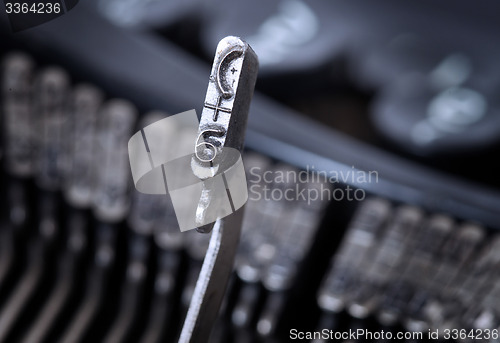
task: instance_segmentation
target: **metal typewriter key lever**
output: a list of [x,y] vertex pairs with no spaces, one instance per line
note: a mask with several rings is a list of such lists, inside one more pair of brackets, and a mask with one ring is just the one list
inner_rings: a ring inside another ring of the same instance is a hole
[[180,337],[180,342],[206,342],[216,318],[232,268],[241,229],[243,206],[228,216],[217,220],[212,224],[205,225],[205,216],[210,206],[215,206],[211,181],[214,176],[221,174],[224,182],[229,200],[232,204],[227,181],[223,173],[231,158],[225,153],[224,148],[242,151],[249,108],[252,97],[258,70],[258,58],[250,46],[237,37],[225,37],[218,45],[199,127],[199,132],[191,165],[194,174],[203,181],[203,189],[196,213],[196,222],[201,224],[197,231],[209,232],[213,229],[211,239]]
[[[210,206],[218,206],[214,203],[213,186],[214,176],[220,174],[227,189],[228,184],[224,173],[232,163],[231,152],[235,150],[242,151],[249,107],[253,93],[258,67],[257,57],[251,48],[244,42],[236,37],[226,37],[219,43],[212,69],[204,106],[201,117],[197,139],[195,143],[195,153],[190,164],[194,174],[203,181],[203,189],[196,213],[196,222],[200,226],[196,229],[200,232],[210,232],[215,223],[205,225],[207,212]],[[228,193],[229,200],[234,211],[230,193]]]

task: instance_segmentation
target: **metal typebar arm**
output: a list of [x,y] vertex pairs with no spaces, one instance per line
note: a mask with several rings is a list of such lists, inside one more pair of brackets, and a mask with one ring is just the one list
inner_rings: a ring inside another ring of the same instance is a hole
[[[218,45],[200,123],[198,140],[195,144],[195,153],[191,164],[194,174],[202,180],[207,180],[222,173],[223,179],[226,162],[220,156],[224,157],[222,150],[227,147],[241,151],[243,146],[248,114],[258,70],[258,61],[256,55],[247,43],[236,37],[225,37]],[[232,269],[240,235],[244,206],[227,216],[197,229],[202,232],[209,232],[213,229],[210,242],[196,286],[180,337],[179,343],[199,343],[208,341],[209,337],[220,307]],[[209,204],[212,195],[207,185],[206,194],[202,194],[199,207],[202,216]]]

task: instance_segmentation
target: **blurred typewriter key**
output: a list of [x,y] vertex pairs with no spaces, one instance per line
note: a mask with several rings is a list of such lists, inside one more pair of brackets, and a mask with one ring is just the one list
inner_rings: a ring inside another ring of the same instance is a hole
[[5,148],[5,165],[8,172],[14,175],[21,176],[28,176],[33,174],[34,166],[33,166],[35,143],[33,140],[34,131],[34,127],[33,123],[36,119],[34,112],[32,101],[32,84],[34,63],[30,57],[22,53],[12,53],[4,58],[2,62],[2,103],[3,111],[3,144]]
[[[452,290],[448,287],[458,281],[456,278],[464,263],[470,259],[474,251],[482,241],[485,234],[482,228],[468,224],[465,224],[449,236],[440,250],[436,260],[437,267],[433,276],[429,279],[425,289],[420,288],[429,295],[422,307],[417,322],[423,321],[427,327],[439,327],[445,317],[445,309],[444,304],[439,301],[447,296],[452,296]],[[406,319],[408,329],[412,329],[412,318]]]
[[137,114],[134,106],[127,101],[119,99],[114,99],[105,103],[100,113],[98,125],[96,148],[97,150],[97,158],[95,162],[96,172],[96,179],[93,206],[95,216],[100,220],[111,222],[118,222],[124,218],[129,207],[130,171],[128,159],[127,143],[134,127]]
[[[484,297],[488,291],[494,288],[496,283],[495,279],[500,261],[500,237],[496,234],[478,253],[474,255],[474,259],[469,263],[468,268],[462,271],[460,281],[455,288],[455,296],[450,299],[446,299],[446,313],[445,324],[449,327],[457,328],[464,327],[477,327],[477,323],[483,309],[482,306]],[[455,309],[457,304],[461,311],[455,312],[450,312]],[[483,313],[488,317],[488,310]],[[486,318],[481,321],[484,323]]]
[[493,270],[493,280],[489,283],[489,287],[484,287],[476,294],[473,304],[468,303],[467,311],[464,313],[463,324],[475,329],[495,329],[500,321],[500,315],[497,309],[500,302],[500,288],[494,278],[498,274],[496,270]]
[[[317,181],[311,181],[300,185],[298,192],[305,191],[306,194],[311,194],[311,198],[307,200],[303,199],[289,203],[289,213],[284,216],[280,224],[280,231],[277,236],[277,251],[273,259],[266,269],[263,278],[263,284],[269,291],[281,291],[289,289],[294,283],[296,274],[300,264],[310,248],[316,233],[326,201],[323,201],[322,197],[325,191],[330,191],[331,186],[325,182]],[[312,194],[316,194],[316,199],[312,200]]]
[[75,208],[87,207],[91,204],[94,188],[93,189],[97,168],[93,163],[93,157],[97,152],[96,141],[97,119],[99,110],[103,99],[103,95],[100,90],[91,85],[85,84],[80,84],[75,87],[72,94],[72,102],[70,110],[70,124],[67,129],[66,143],[68,148],[68,170],[65,182],[65,186],[64,190],[66,198]]
[[[427,290],[428,284],[436,272],[436,268],[433,262],[439,255],[439,251],[442,245],[452,230],[453,226],[453,222],[451,218],[443,215],[433,215],[422,224],[415,236],[415,245],[410,253],[405,269],[400,277],[402,281],[397,283],[398,288],[389,287],[388,291],[384,294],[382,302],[378,312],[378,317],[380,321],[386,325],[393,325],[397,319],[400,319],[403,314],[410,316],[420,314],[421,304],[425,302],[429,296]],[[409,331],[419,331],[421,329],[413,328]]]
[[[296,275],[302,260],[310,249],[311,241],[315,236],[325,202],[321,201],[321,195],[325,190],[329,191],[330,186],[320,181],[301,184],[295,184],[293,178],[283,185],[275,185],[276,189],[281,189],[284,194],[297,185],[301,187],[292,190],[299,193],[303,188],[309,195],[314,190],[318,196],[315,201],[300,200],[296,194],[287,200],[284,210],[285,215],[281,215],[282,220],[278,222],[273,230],[274,254],[264,266],[262,283],[269,292],[264,304],[264,308],[257,322],[257,330],[260,335],[270,337],[275,334],[284,310],[284,305],[291,299],[288,291],[294,285]],[[285,175],[297,175],[298,171],[290,168],[279,168]]]
[[367,265],[363,278],[361,289],[357,289],[360,293],[354,293],[348,309],[351,315],[358,318],[365,318],[375,310],[379,303],[381,294],[390,282],[399,277],[402,272],[404,261],[407,259],[408,249],[414,236],[415,232],[423,217],[422,211],[415,207],[403,205],[396,209],[393,216],[390,220],[386,229],[382,234],[377,250],[372,259]]
[[492,274],[500,265],[500,236],[495,235],[486,246],[484,246],[473,262],[470,272],[459,289],[458,293],[464,302],[468,303],[474,301],[474,297],[481,296],[482,289],[490,289],[495,282],[495,280]]
[[318,303],[320,308],[326,311],[337,312],[341,312],[349,302],[351,289],[359,283],[363,268],[363,264],[370,260],[377,243],[378,237],[386,222],[391,212],[390,204],[385,200],[374,198],[370,198],[360,203],[358,208],[350,223],[345,237],[338,251],[331,261],[330,268],[324,279],[318,294]]
[[436,274],[433,280],[433,288],[445,295],[455,294],[456,289],[459,283],[462,270],[468,266],[474,258],[477,251],[482,244],[486,234],[485,229],[477,225],[468,223],[462,225],[457,233],[450,237],[443,247],[441,254],[440,263]]
[[35,107],[38,114],[40,141],[39,141],[37,182],[40,187],[49,190],[55,190],[59,187],[63,181],[64,175],[67,169],[67,156],[65,136],[68,130],[69,92],[69,77],[65,71],[57,67],[50,67],[41,71],[38,75],[35,81]]

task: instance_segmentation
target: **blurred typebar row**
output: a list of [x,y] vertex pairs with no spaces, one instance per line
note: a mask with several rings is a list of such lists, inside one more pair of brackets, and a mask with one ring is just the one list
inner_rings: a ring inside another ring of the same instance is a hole
[[[358,322],[377,320],[378,329],[392,330],[405,329],[410,332],[428,332],[438,330],[443,336],[445,329],[466,331],[457,340],[469,341],[471,337],[466,334],[484,332],[482,341],[497,342],[500,325],[498,271],[500,260],[500,237],[492,234],[478,223],[458,222],[448,215],[424,213],[421,209],[407,205],[395,206],[383,199],[373,198],[361,203],[352,219],[340,247],[332,259],[329,271],[325,277],[318,293],[318,303],[323,312],[323,326],[338,327],[338,323],[343,314],[347,313]],[[492,336],[485,332],[496,332]]]
[[[134,190],[128,158],[127,142],[134,132],[168,115],[158,110],[141,116],[133,104],[123,99],[108,99],[98,87],[88,84],[73,84],[68,72],[57,66],[40,66],[27,54],[16,52],[3,57],[1,70],[2,162],[2,218],[0,232],[0,341],[33,342],[173,342],[180,331],[201,266],[210,236],[193,231],[180,233],[170,198],[163,196],[143,194]],[[253,152],[244,152],[244,161],[250,189],[241,241],[232,280],[212,337],[212,342],[280,342],[277,326],[284,317],[301,265],[310,253],[328,202],[316,196],[313,200],[299,195],[305,191],[326,192],[331,186],[325,181],[298,182],[295,177],[300,170]]]

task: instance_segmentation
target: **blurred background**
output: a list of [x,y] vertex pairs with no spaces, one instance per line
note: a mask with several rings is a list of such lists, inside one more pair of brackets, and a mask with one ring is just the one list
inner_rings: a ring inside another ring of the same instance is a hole
[[[46,23],[14,33],[6,15],[6,7],[0,5],[1,111],[0,342],[175,342],[180,331],[209,240],[209,235],[179,231],[170,199],[137,193],[132,185],[126,144],[134,132],[159,119],[194,108],[201,113],[214,52],[219,40],[228,35],[240,36],[255,49],[261,64],[249,118],[244,159],[249,189],[243,231],[234,270],[211,342],[287,342],[294,338],[291,331],[304,333],[304,341],[327,342],[326,337],[305,337],[305,333],[326,329],[342,332],[363,328],[371,332],[409,333],[439,331],[441,340],[498,342],[500,321],[500,285],[497,281],[500,258],[500,166],[500,112],[499,21],[500,2],[494,1],[380,1],[258,0],[254,2],[202,0],[82,0],[77,5],[59,2],[65,14]],[[420,336],[408,335],[407,342],[421,341]],[[446,329],[462,329],[446,336]],[[367,337],[358,341],[385,341]]]

